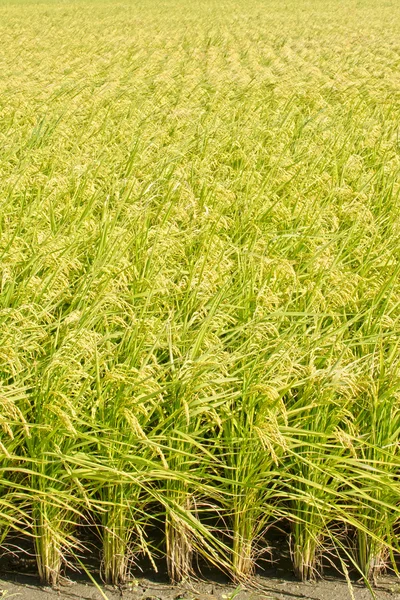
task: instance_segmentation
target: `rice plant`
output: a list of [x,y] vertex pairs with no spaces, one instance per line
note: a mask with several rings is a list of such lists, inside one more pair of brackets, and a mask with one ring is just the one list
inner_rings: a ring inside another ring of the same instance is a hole
[[382,346],[376,357],[379,362],[368,386],[366,395],[361,395],[358,425],[366,442],[359,450],[362,464],[366,464],[372,469],[373,475],[370,481],[366,480],[363,487],[369,496],[361,507],[360,521],[366,529],[358,528],[355,553],[357,564],[363,576],[375,583],[378,576],[390,563],[394,563],[393,549],[397,549],[396,526],[399,517],[398,510],[397,458],[399,433],[399,419],[397,398],[398,394],[396,380],[392,374],[397,362],[396,354],[397,342],[389,351],[384,360]]
[[399,251],[400,230],[398,126],[400,113],[397,81],[399,16],[387,2],[294,1],[218,0],[132,3],[79,0],[72,4],[16,0],[0,3],[1,71],[0,90],[0,545],[27,535],[34,545],[40,581],[57,587],[67,566],[86,566],[82,526],[93,528],[101,551],[100,575],[106,583],[124,585],[144,555],[155,570],[163,558],[172,583],[188,579],[207,562],[247,584],[269,555],[268,528],[283,523],[295,573],[301,579],[316,579],[327,560],[339,565],[347,579],[360,576],[370,588],[384,569],[397,573],[399,509]]

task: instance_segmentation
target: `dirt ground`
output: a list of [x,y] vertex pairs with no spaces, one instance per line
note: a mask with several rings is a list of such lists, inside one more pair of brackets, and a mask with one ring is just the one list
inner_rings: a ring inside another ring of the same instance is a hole
[[[3,574],[4,579],[0,579],[0,598],[20,600],[92,600],[143,600],[234,600],[312,600],[366,600],[371,598],[370,592],[362,585],[354,584],[351,592],[345,581],[330,576],[315,583],[302,583],[289,579],[256,577],[256,589],[246,589],[225,583],[197,581],[193,581],[188,585],[174,586],[141,578],[122,589],[117,589],[103,586],[101,592],[94,584],[85,582],[76,582],[63,586],[58,590],[40,587],[34,575]],[[400,581],[393,577],[383,577],[375,590],[376,598],[380,600],[400,600]]]
[[[300,583],[292,573],[290,554],[283,537],[270,541],[270,551],[269,560],[262,561],[251,589],[231,584],[228,578],[203,560],[197,561],[195,567],[201,578],[192,579],[184,585],[174,586],[169,584],[165,559],[156,559],[158,573],[155,573],[149,563],[143,560],[132,566],[133,579],[131,583],[121,588],[102,585],[98,575],[101,565],[101,556],[97,543],[89,544],[90,535],[85,543],[90,548],[84,558],[86,573],[68,568],[62,586],[57,590],[40,587],[33,547],[26,540],[17,538],[9,546],[9,551],[0,555],[0,599],[12,600],[371,600],[371,593],[363,583],[357,583],[354,578],[350,587],[344,577],[338,573],[332,562],[321,561],[324,577],[315,582]],[[374,592],[376,600],[400,600],[400,580],[393,575],[380,576]]]

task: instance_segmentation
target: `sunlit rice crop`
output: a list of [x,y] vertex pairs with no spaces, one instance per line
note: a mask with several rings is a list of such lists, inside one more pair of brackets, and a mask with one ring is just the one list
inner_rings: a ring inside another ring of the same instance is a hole
[[271,550],[274,526],[284,533],[297,577],[314,580],[327,562],[336,564],[348,580],[362,577],[369,587],[384,569],[396,570],[399,524],[400,340],[399,59],[400,12],[389,0],[338,1],[216,0],[68,1],[0,0],[0,287],[0,545],[32,543],[41,582],[56,586],[67,564],[84,567],[88,530],[101,550],[100,575],[106,583],[122,584],[131,577],[132,566],[145,556],[155,570],[164,563],[171,582],[186,580],[207,561],[238,582],[249,582]]

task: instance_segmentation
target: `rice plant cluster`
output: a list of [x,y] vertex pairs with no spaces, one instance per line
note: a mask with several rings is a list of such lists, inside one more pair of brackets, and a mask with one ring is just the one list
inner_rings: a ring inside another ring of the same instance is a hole
[[41,582],[56,585],[67,564],[85,564],[83,530],[92,529],[101,549],[101,578],[116,585],[129,579],[132,565],[144,556],[157,569],[163,556],[172,582],[182,581],[208,562],[238,581],[250,581],[260,561],[268,556],[272,527],[285,532],[295,574],[301,579],[317,578],[324,562],[333,562],[348,579],[355,574],[370,585],[384,568],[395,569],[399,549],[400,313],[400,13],[396,2],[386,0],[0,0],[0,543],[6,553],[11,539],[32,540]]

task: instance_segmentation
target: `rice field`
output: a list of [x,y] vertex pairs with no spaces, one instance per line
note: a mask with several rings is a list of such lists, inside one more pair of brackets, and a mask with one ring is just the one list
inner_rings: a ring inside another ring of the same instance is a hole
[[296,575],[303,580],[319,577],[324,561],[332,561],[348,581],[355,576],[371,587],[384,568],[398,573],[400,501],[399,456],[400,406],[400,11],[396,2],[387,0],[0,0],[0,544],[7,553],[12,538],[32,543],[41,582],[56,586],[67,565],[85,569],[85,531],[91,530],[102,555],[100,574],[105,583],[120,584],[130,579],[132,566],[146,559],[156,568],[165,559],[170,580],[177,583],[196,573],[199,560],[225,572],[236,582],[250,582],[259,564],[268,559],[271,530],[283,530]]

